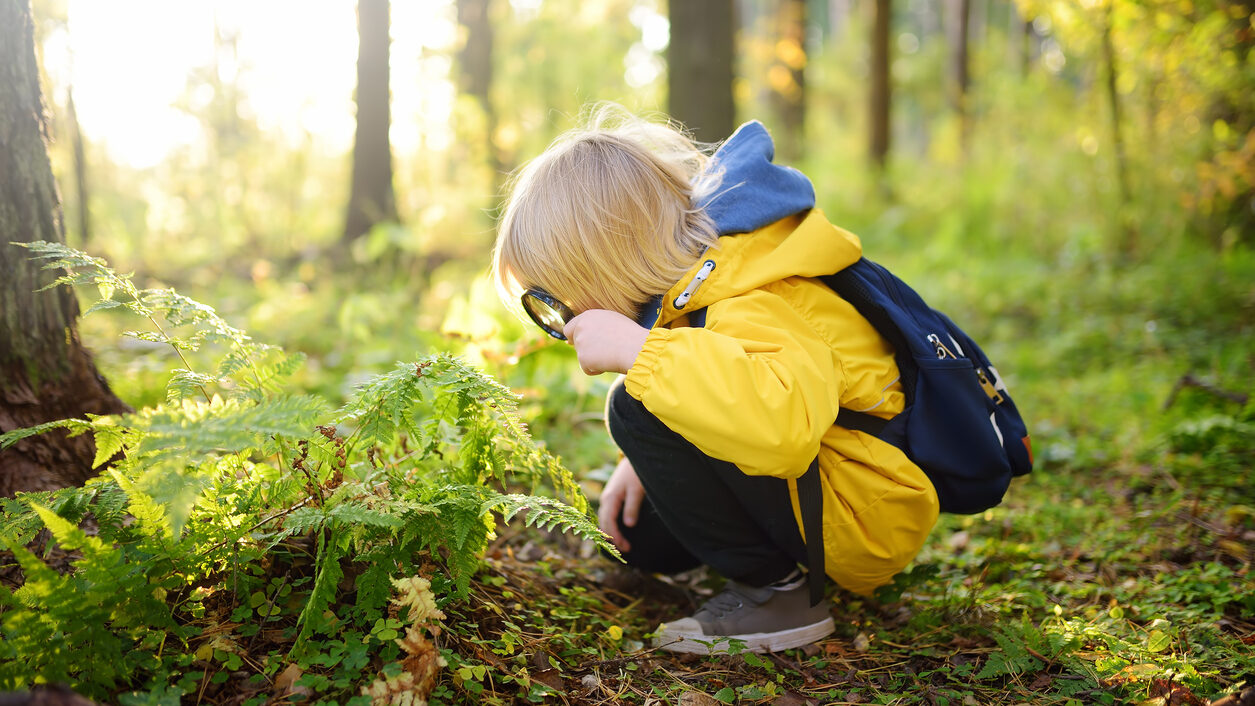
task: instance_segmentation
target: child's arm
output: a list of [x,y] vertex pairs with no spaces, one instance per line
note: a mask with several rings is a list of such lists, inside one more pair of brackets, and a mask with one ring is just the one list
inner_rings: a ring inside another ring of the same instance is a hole
[[761,288],[710,306],[706,328],[652,329],[625,380],[626,391],[643,402],[649,411],[708,455],[736,463],[746,474],[798,477],[818,453],[821,439],[836,419],[839,399],[846,385],[840,359],[830,343],[817,333],[807,318],[779,294]]
[[622,552],[629,552],[631,548],[630,542],[625,538],[617,520],[621,512],[624,526],[632,527],[636,525],[645,495],[645,491],[631,463],[625,458],[620,460],[601,495],[598,514],[600,528],[611,537],[613,544]]
[[636,359],[648,335],[648,330],[622,315],[612,311],[595,309],[586,311],[573,318],[565,325],[563,333],[575,348],[582,370],[590,376],[608,372],[626,373]]

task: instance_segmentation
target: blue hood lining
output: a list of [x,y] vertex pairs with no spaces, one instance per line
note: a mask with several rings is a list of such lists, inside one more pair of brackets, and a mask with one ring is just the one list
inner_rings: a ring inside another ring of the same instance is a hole
[[[721,172],[721,182],[716,192],[706,197],[698,203],[714,221],[718,234],[723,235],[751,232],[794,214],[812,209],[815,205],[815,194],[811,181],[799,171],[790,167],[773,164],[774,142],[763,124],[756,120],[745,123],[716,150],[707,173]],[[637,318],[638,324],[651,329],[661,314],[662,296],[656,296],[643,306]]]
[[811,181],[797,169],[773,164],[774,144],[764,125],[758,121],[751,121],[742,125],[715,153],[708,171],[721,173],[721,183],[717,191],[697,204],[712,218],[720,235],[751,232],[781,219],[814,208],[815,194]]

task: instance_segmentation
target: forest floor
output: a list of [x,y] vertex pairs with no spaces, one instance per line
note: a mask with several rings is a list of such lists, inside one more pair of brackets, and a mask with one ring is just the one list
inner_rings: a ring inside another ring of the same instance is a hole
[[[1246,426],[1227,426],[1216,417],[1190,432],[1209,444],[1200,452],[1181,439],[1150,463],[1117,458],[1099,467],[1043,458],[1034,474],[1016,480],[1003,505],[977,516],[944,515],[912,567],[871,598],[830,587],[827,596],[838,630],[818,643],[777,654],[675,655],[652,646],[652,633],[660,622],[690,614],[720,587],[720,578],[700,569],[677,577],[646,576],[599,554],[592,543],[526,526],[520,518],[498,529],[464,598],[441,597],[442,620],[430,632],[430,660],[383,663],[366,656],[366,644],[390,644],[404,627],[395,610],[359,640],[327,638],[316,659],[291,660],[297,610],[266,611],[267,618],[244,618],[256,604],[207,603],[177,692],[117,695],[120,704],[204,704],[371,703],[360,677],[394,682],[415,676],[431,704],[620,704],[700,706],[711,704],[923,704],[934,706],[1005,704],[1136,704],[1140,706],[1255,706],[1255,492]],[[261,582],[312,580],[311,538],[294,537],[258,567]],[[363,569],[346,557],[342,587]],[[352,610],[352,590],[345,590],[333,613]],[[16,588],[14,576],[0,575],[0,582]],[[434,577],[440,561],[427,564]]]
[[[444,619],[432,635],[443,664],[427,666],[430,704],[774,704],[919,704],[954,706],[980,704],[1100,704],[1253,706],[1255,678],[1255,501],[1247,470],[1212,466],[1200,455],[1168,455],[1158,464],[1082,469],[1048,465],[1014,484],[1005,504],[980,516],[944,516],[914,566],[871,599],[830,588],[827,596],[838,630],[822,642],[776,654],[677,655],[652,647],[651,632],[661,622],[691,613],[719,588],[720,579],[702,569],[674,577],[645,576],[597,553],[592,544],[515,523],[499,529],[465,598],[442,600]],[[326,703],[331,692],[364,704],[361,684],[325,684],[334,671],[308,662],[267,669],[268,678],[247,667],[252,655],[283,654],[292,646],[291,616],[231,647],[247,664],[231,666],[231,653],[197,650],[192,688],[173,701],[120,698],[119,703],[251,704]],[[273,563],[266,571],[293,576],[310,569]],[[239,625],[225,620],[203,636],[238,633]],[[366,674],[383,674],[406,665],[361,664]]]
[[[718,578],[700,571],[670,579],[636,573],[563,538],[507,529],[490,553],[469,600],[448,607],[442,646],[456,655],[434,696],[467,703],[662,704],[1091,704],[1209,704],[1255,684],[1255,580],[1250,571],[1255,542],[1255,514],[1242,472],[1228,487],[1188,493],[1180,474],[1199,459],[1180,458],[1154,467],[1043,470],[1017,482],[1005,506],[976,517],[945,516],[915,566],[873,600],[831,589],[828,595],[838,632],[821,642],[781,654],[677,655],[650,647],[650,632],[662,621],[689,614],[718,587]],[[1253,692],[1225,703],[1254,703]]]

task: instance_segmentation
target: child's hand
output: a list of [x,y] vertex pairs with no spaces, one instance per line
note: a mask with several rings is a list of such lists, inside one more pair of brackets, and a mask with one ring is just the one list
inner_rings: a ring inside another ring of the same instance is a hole
[[645,492],[632,465],[626,458],[619,462],[601,495],[598,515],[600,528],[610,537],[613,544],[622,552],[629,552],[631,547],[618,525],[618,516],[622,513],[624,526],[632,527],[636,525]]
[[608,310],[592,309],[584,312],[572,318],[564,327],[563,333],[575,348],[582,370],[590,376],[608,372],[626,373],[635,361],[648,335],[648,330],[623,315]]

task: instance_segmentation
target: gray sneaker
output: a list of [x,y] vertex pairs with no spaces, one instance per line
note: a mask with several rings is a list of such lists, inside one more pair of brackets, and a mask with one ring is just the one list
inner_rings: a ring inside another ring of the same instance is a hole
[[783,650],[805,645],[823,638],[836,630],[826,601],[810,607],[809,592],[805,582],[789,590],[778,590],[770,587],[754,588],[729,580],[724,590],[702,606],[693,616],[660,625],[656,633],[655,647],[673,652],[707,654],[728,652],[733,639],[743,642],[745,650],[758,653]]

